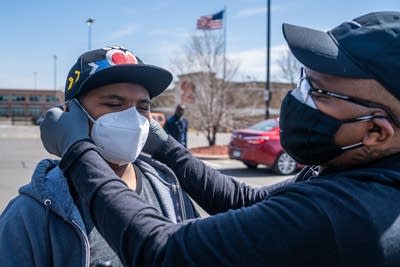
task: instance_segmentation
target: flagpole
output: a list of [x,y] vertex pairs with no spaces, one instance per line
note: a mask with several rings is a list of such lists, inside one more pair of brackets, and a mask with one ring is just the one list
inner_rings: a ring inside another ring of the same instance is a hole
[[223,81],[225,81],[226,75],[226,39],[227,25],[227,21],[226,6],[224,6],[223,15],[224,34],[224,47],[223,64]]
[[265,119],[269,119],[270,114],[269,113],[269,107],[271,95],[270,84],[270,15],[270,0],[267,0],[267,5],[266,32],[266,86],[264,96],[264,98],[266,106]]

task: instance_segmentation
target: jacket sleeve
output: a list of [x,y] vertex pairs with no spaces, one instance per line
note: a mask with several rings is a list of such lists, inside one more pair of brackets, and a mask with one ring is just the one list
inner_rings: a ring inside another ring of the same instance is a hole
[[335,266],[337,257],[334,240],[328,219],[322,211],[305,195],[295,192],[275,196],[257,203],[249,207],[231,211],[202,219],[188,221],[175,225],[163,217],[153,207],[146,203],[120,180],[96,151],[86,149],[83,154],[72,157],[73,161],[65,171],[70,178],[76,190],[89,207],[95,224],[101,233],[127,266]]
[[274,185],[258,188],[254,188],[239,182],[232,177],[221,174],[220,172],[209,167],[197,158],[189,151],[182,146],[170,136],[167,141],[162,147],[160,151],[154,157],[165,164],[173,170],[183,188],[200,206],[210,214],[214,214],[226,211],[229,209],[235,209],[254,204],[264,199],[272,192],[278,188],[296,181],[293,178]]

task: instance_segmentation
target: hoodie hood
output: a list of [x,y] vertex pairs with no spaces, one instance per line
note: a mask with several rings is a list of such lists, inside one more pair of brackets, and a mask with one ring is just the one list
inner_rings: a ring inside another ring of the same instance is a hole
[[51,211],[66,219],[76,221],[83,228],[83,224],[77,208],[75,205],[68,186],[67,180],[58,166],[60,161],[45,159],[37,164],[30,183],[21,187],[19,190],[19,194],[24,194],[34,199],[43,204],[50,199],[50,207]]

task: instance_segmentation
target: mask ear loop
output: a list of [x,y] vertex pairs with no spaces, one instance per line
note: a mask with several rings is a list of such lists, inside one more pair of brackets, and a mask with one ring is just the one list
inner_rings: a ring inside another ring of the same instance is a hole
[[[381,115],[365,115],[367,116],[362,116],[357,118],[346,120],[342,120],[343,123],[349,123],[366,121],[371,120],[378,118],[383,119],[389,119],[385,116]],[[354,149],[363,146],[363,142],[362,141],[351,145],[340,147],[343,151],[346,151]]]
[[64,108],[69,101],[68,99],[66,102],[65,100],[62,104],[61,102],[59,105],[55,106],[63,111],[65,111],[65,108]]

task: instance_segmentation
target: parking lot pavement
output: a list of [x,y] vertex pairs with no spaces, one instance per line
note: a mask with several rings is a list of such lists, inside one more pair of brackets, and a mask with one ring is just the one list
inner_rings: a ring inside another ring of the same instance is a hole
[[[47,153],[43,147],[40,139],[39,128],[36,126],[8,126],[0,125],[0,213],[4,209],[6,204],[17,195],[18,189],[23,185],[29,182],[36,165],[41,160],[47,158],[57,159],[58,158]],[[204,162],[210,166],[221,171],[224,174],[236,177],[240,181],[256,186],[268,185],[279,181],[287,177],[284,176],[275,176],[270,169],[260,167],[259,169],[253,170],[248,170],[241,162],[227,159],[204,160]],[[190,137],[194,146],[201,146],[204,141],[202,136]],[[225,134],[225,138],[228,138],[229,135]]]
[[[203,147],[208,146],[208,143],[206,137],[200,133],[195,131],[189,131],[188,134],[188,148],[199,147]],[[216,144],[221,145],[228,145],[231,135],[230,133],[217,133],[216,138]]]

